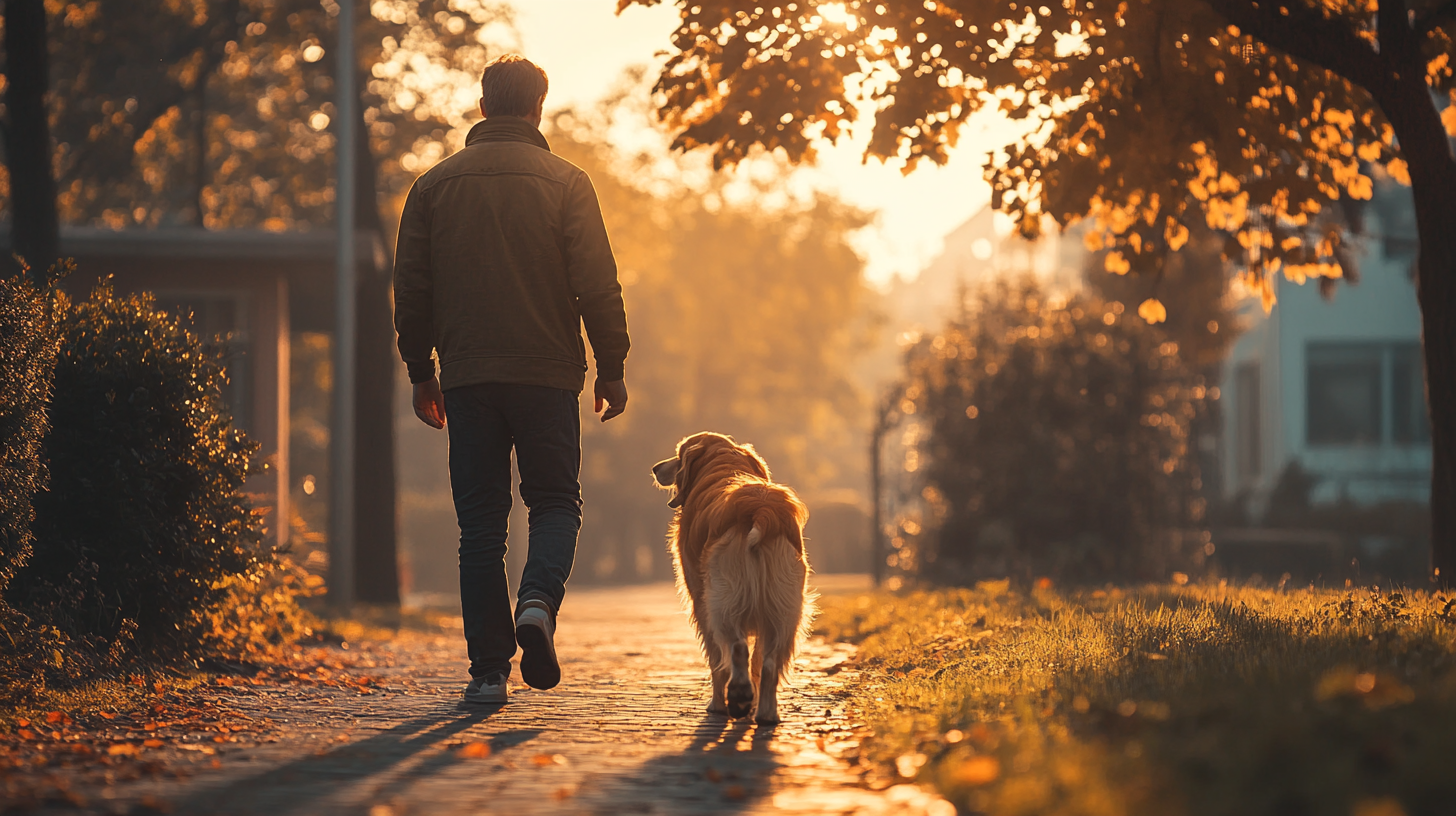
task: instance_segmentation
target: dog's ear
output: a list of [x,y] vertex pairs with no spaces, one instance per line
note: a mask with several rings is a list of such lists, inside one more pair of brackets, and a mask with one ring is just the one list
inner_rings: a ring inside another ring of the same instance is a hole
[[690,485],[689,480],[692,463],[695,461],[697,452],[704,446],[700,443],[688,447],[680,452],[677,461],[674,483],[675,490],[674,495],[667,505],[671,508],[680,508],[684,502]]
[[679,457],[675,456],[654,464],[651,470],[657,485],[662,488],[669,488],[675,485],[677,473],[680,466]]

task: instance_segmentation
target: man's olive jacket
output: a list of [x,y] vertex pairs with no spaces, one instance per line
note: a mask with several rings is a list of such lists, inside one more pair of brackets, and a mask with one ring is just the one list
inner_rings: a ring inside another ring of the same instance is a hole
[[432,351],[438,352],[442,389],[482,383],[518,383],[581,392],[587,367],[581,329],[583,322],[594,351],[600,380],[622,380],[629,344],[624,306],[615,263],[594,188],[585,172],[551,153],[545,137],[523,117],[497,116],[477,124],[468,134],[465,147],[418,178],[407,196],[401,219],[394,272],[395,316],[398,346],[413,383],[426,381],[436,374]]

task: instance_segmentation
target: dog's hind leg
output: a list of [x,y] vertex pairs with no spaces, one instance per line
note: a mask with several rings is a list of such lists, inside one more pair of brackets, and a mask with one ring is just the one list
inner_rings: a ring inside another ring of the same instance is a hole
[[721,658],[720,648],[711,632],[704,630],[704,645],[710,669],[712,689],[712,697],[706,713],[718,715],[726,715],[728,711],[726,700],[726,688],[729,677],[729,671],[728,667]]
[[754,697],[754,687],[748,665],[749,659],[749,649],[745,637],[740,634],[726,649],[729,660],[729,675],[726,690],[726,698],[727,712],[730,717],[739,718],[747,717],[753,711]]
[[[780,665],[772,655],[764,655],[759,673],[759,691],[757,707],[755,713],[755,721],[762,725],[773,725],[780,722],[778,711],[776,693],[780,678]],[[766,650],[761,646],[755,650],[757,654],[762,654]]]

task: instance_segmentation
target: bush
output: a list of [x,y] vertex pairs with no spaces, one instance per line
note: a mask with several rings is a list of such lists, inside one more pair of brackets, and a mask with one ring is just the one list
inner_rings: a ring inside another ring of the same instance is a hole
[[[46,484],[46,470],[41,458],[41,447],[47,431],[47,411],[58,344],[56,304],[50,289],[37,287],[25,274],[0,279],[0,593],[31,555],[35,496]],[[0,700],[18,700],[43,686],[47,669],[61,666],[60,648],[65,643],[52,628],[38,624],[10,607],[0,595]]]
[[1189,424],[1202,408],[1202,380],[1179,358],[1178,349],[1159,329],[1124,311],[1123,304],[1082,293],[1057,303],[1032,282],[996,284],[976,294],[940,334],[922,339],[907,352],[906,383],[901,407],[915,440],[906,454],[923,515],[902,525],[912,533],[923,525],[918,552],[899,536],[901,566],[949,580],[1015,575],[1057,575],[1076,580],[1161,577],[1177,566],[1176,531],[1201,516],[1197,469],[1189,450]]
[[50,466],[51,489],[36,498],[34,555],[12,583],[8,597],[34,618],[47,620],[109,662],[127,656],[172,659],[197,655],[209,631],[208,616],[231,592],[227,579],[261,570],[268,560],[260,521],[241,494],[255,447],[233,428],[220,392],[225,379],[218,351],[184,329],[145,295],[119,297],[104,283],[86,301],[65,305],[51,414],[51,432],[43,447]]
[[0,280],[0,591],[5,590],[17,569],[27,561],[31,550],[31,525],[34,517],[33,498],[45,486],[46,472],[39,453],[48,428],[47,411],[58,344],[56,317],[52,295],[36,286],[23,274]]

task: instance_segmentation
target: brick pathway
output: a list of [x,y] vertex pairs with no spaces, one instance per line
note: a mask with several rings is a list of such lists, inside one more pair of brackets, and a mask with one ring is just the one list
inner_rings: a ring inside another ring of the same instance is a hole
[[215,702],[275,726],[264,740],[216,746],[169,746],[159,758],[188,770],[76,791],[96,812],[156,811],[183,814],[291,814],[354,813],[372,816],[469,813],[532,814],[891,814],[953,816],[953,807],[907,784],[873,792],[844,757],[852,756],[860,732],[842,703],[846,684],[855,682],[854,671],[841,669],[850,648],[816,641],[808,645],[798,674],[781,695],[782,724],[770,730],[706,715],[707,672],[671,586],[572,591],[561,617],[558,640],[565,680],[549,693],[513,686],[511,704],[497,710],[466,705],[458,699],[464,678],[459,635],[405,638],[379,646],[391,668],[368,670],[386,685],[367,697],[347,689],[277,686],[217,688]]

